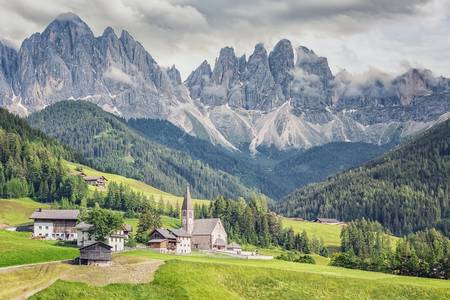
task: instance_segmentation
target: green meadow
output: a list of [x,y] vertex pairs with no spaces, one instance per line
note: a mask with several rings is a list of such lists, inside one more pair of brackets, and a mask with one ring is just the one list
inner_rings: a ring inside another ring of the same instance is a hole
[[325,246],[338,247],[340,246],[340,236],[342,225],[323,224],[307,221],[300,221],[288,218],[283,218],[282,221],[283,227],[286,228],[292,227],[295,233],[301,233],[304,229],[310,238],[316,237],[323,240]]
[[37,202],[29,198],[20,198],[18,199],[0,199],[0,224],[11,225],[19,225],[27,223],[31,223],[31,220],[29,218],[33,211],[38,208],[48,208],[49,205]]
[[84,283],[70,282],[59,280],[48,288],[34,295],[31,299],[448,299],[450,295],[450,281],[397,276],[393,275],[325,266],[294,263],[275,260],[269,261],[248,260],[211,256],[197,253],[189,256],[178,256],[159,254],[145,250],[141,250],[120,254],[126,256],[144,257],[155,260],[164,260],[165,264],[158,269],[152,282],[144,284],[113,284],[102,287],[90,286]]
[[30,233],[20,232],[11,232],[3,230],[0,230],[0,267],[43,262],[71,259],[78,255],[78,248],[58,246],[56,241],[51,241],[33,240]]
[[[178,203],[181,207],[183,197],[177,196],[160,190],[144,183],[138,180],[133,179],[125,177],[120,175],[109,173],[101,172],[86,166],[72,162],[64,161],[70,171],[74,172],[77,167],[81,167],[84,173],[88,176],[103,176],[110,182],[122,183],[129,186],[132,189],[137,192],[141,192],[146,196],[150,198],[153,197],[157,203],[162,199],[165,203],[169,203],[175,206]],[[193,199],[194,204],[209,204],[210,200]],[[106,190],[103,188],[97,188],[93,186],[88,186],[91,191],[98,190],[103,193]]]

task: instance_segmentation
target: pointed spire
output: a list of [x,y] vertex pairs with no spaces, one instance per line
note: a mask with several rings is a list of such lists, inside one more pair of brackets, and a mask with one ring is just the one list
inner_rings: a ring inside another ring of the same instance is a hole
[[190,190],[189,186],[187,186],[182,207],[182,210],[193,210],[192,199],[191,200]]

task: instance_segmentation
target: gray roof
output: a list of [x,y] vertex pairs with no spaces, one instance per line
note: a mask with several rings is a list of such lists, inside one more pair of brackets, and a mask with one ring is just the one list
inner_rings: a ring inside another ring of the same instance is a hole
[[219,221],[221,219],[215,218],[212,218],[208,219],[195,219],[194,222],[194,226],[193,230],[192,235],[207,235],[211,234],[214,229]]
[[100,244],[102,246],[106,248],[112,249],[113,247],[103,242],[98,241],[96,242],[90,243],[80,248],[80,250],[90,247],[96,244]]
[[122,230],[130,232],[132,231],[132,226],[129,224],[125,224],[122,226]]
[[184,230],[182,229],[168,229],[172,234],[178,237],[190,237],[190,234]]
[[30,219],[49,219],[68,220],[78,220],[79,210],[69,210],[47,209],[40,209],[40,208],[35,211],[34,211],[30,217]]
[[341,222],[336,219],[330,218],[316,218],[315,221],[318,221],[326,223],[339,223]]
[[219,246],[226,246],[226,242],[222,239],[219,238],[218,240],[217,238],[214,244],[214,245]]
[[182,210],[193,210],[192,199],[190,193],[190,191],[189,186],[187,186],[182,206]]
[[94,225],[83,222],[80,223],[75,226],[75,227],[77,230],[86,231],[90,230]]
[[155,231],[159,232],[164,238],[169,239],[176,239],[176,238],[169,230],[162,228],[157,228],[159,229],[155,229]]

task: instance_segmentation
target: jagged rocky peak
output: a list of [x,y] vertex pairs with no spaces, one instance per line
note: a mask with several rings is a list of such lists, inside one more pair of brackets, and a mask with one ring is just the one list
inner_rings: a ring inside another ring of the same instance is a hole
[[246,70],[242,79],[245,83],[244,96],[242,100],[242,106],[246,109],[269,110],[275,107],[279,104],[279,94],[278,96],[279,89],[276,88],[274,80],[270,70],[267,52],[263,44],[260,43],[255,46],[254,51],[251,56],[250,56],[246,65]]
[[290,84],[293,78],[292,71],[294,68],[294,53],[292,45],[290,41],[286,39],[281,39],[275,46],[269,55],[269,65],[271,73],[276,83],[280,85],[285,99],[290,99]]
[[201,97],[201,94],[205,86],[209,84],[211,80],[212,72],[210,64],[205,60],[188,76],[185,82],[186,85],[190,91],[190,95],[192,99],[197,99]]
[[176,65],[172,65],[172,67],[168,68],[166,71],[167,74],[171,81],[174,85],[178,85],[182,84],[181,77],[179,70],[174,66]]
[[59,43],[63,42],[59,39],[63,38],[67,38],[73,42],[77,42],[83,39],[93,39],[94,35],[92,31],[88,25],[78,16],[72,13],[66,13],[60,15],[53,21],[49,24],[42,34],[49,42]]
[[296,51],[297,57],[296,66],[300,68],[306,72],[310,74],[314,74],[318,76],[323,80],[332,80],[333,76],[326,57],[320,57],[316,55],[314,51],[307,48],[303,46],[299,46]]
[[220,50],[219,56],[216,60],[214,68],[212,77],[214,81],[217,85],[222,85],[226,87],[230,87],[230,85],[238,78],[235,78],[238,62],[238,60],[232,47],[225,47]]

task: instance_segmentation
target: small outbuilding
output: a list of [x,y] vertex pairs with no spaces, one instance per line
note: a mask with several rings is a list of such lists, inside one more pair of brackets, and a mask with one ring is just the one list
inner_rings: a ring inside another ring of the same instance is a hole
[[112,258],[112,247],[105,243],[101,242],[95,242],[80,248],[79,265],[92,265],[107,266],[111,264]]
[[343,223],[338,220],[333,218],[317,218],[313,220],[313,222],[325,224],[341,224]]
[[232,242],[228,245],[227,246],[227,250],[229,251],[233,251],[237,253],[241,253],[242,250],[241,245],[238,244],[234,242]]

